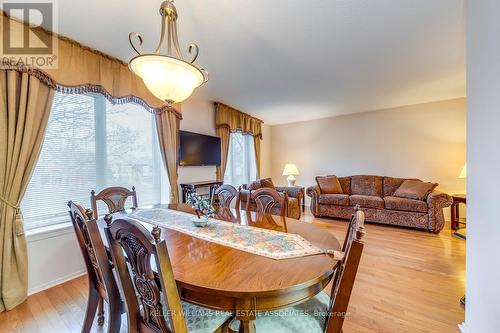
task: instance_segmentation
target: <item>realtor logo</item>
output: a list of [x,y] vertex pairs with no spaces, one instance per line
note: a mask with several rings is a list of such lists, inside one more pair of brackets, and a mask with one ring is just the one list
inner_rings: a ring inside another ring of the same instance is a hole
[[[57,67],[57,37],[47,32],[48,31],[52,32],[56,31],[56,20],[55,1],[47,0],[43,1],[31,0],[33,1],[0,0],[2,9],[8,17],[2,16],[1,51],[2,63],[18,64],[22,64],[40,68],[46,68],[53,69]],[[29,21],[29,25],[20,23]]]

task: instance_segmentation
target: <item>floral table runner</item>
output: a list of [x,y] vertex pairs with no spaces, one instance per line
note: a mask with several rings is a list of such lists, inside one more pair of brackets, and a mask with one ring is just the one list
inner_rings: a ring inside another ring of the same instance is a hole
[[193,225],[192,220],[194,215],[188,213],[162,208],[153,208],[151,209],[137,209],[128,216],[134,219],[161,227],[170,229],[187,234],[194,237],[254,254],[274,259],[286,259],[319,254],[325,253],[325,251],[315,246],[303,238],[299,235],[242,225],[225,221],[210,219],[207,226],[200,228]]

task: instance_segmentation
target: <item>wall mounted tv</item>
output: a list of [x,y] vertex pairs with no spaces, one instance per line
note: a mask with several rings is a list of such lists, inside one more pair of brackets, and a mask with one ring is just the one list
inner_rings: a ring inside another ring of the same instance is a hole
[[205,135],[184,131],[180,131],[179,166],[217,166],[221,164],[221,142],[219,137]]

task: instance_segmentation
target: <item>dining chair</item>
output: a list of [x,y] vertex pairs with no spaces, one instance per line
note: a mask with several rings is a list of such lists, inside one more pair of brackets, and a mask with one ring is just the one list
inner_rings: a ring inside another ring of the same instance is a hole
[[82,329],[82,333],[89,333],[91,329],[97,309],[97,322],[100,327],[104,324],[104,300],[108,303],[109,308],[108,333],[120,332],[121,315],[124,310],[121,300],[118,287],[112,271],[113,268],[99,232],[96,219],[93,216],[92,210],[86,209],[80,204],[70,201],[68,204],[70,217],[74,228],[79,246],[83,256],[87,271],[89,284],[89,291],[87,307]]
[[240,192],[236,188],[229,184],[223,184],[215,189],[213,194],[211,197],[212,205],[217,204],[220,208],[224,207],[229,208],[233,199],[236,198],[235,207],[236,211],[240,209]]
[[265,187],[267,188],[260,188],[256,190],[250,191],[250,200],[247,200],[247,210],[250,210],[249,205],[251,201],[255,202],[256,206],[256,210],[257,214],[261,214],[270,215],[275,214],[274,209],[276,206],[279,210],[279,216],[286,216],[288,207],[288,198],[286,193],[280,193],[274,189]]
[[[129,218],[119,218],[112,222],[112,215],[105,215],[106,222],[105,233],[111,248],[112,256],[127,309],[128,333],[140,333],[193,332],[197,333],[206,332],[213,332],[219,329],[226,328],[232,318],[230,314],[220,311],[214,311],[192,304],[180,300],[165,240],[161,240],[161,228],[153,227],[151,234],[138,222]],[[152,262],[154,262],[158,279],[155,279]]]
[[[364,222],[364,212],[360,209],[355,207],[355,212],[351,218],[347,233],[348,237],[344,243],[343,251],[332,251],[331,255],[339,259],[334,272],[334,276],[332,280],[331,297],[323,291],[317,294],[314,298],[289,308],[276,312],[272,311],[257,314],[255,325],[256,331],[269,333],[280,332],[291,332],[300,333],[304,332],[317,333],[341,333],[343,324],[346,317],[350,298],[362,253],[364,245],[361,239],[365,235]],[[231,330],[238,330],[238,321],[234,320],[230,326]]]
[[137,201],[137,197],[135,187],[132,187],[132,190],[122,187],[110,187],[104,189],[97,194],[96,195],[94,190],[91,191],[91,199],[92,209],[94,213],[95,218],[99,217],[97,205],[97,201],[103,201],[107,205],[108,209],[108,213],[110,214],[125,210],[125,203],[128,198],[132,196],[132,200],[133,206],[130,208],[134,209],[138,207]]

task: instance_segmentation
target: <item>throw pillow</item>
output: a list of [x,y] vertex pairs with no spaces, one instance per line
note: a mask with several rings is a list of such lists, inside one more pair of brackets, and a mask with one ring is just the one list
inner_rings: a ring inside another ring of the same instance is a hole
[[275,186],[271,178],[265,178],[260,180],[260,185],[261,187],[265,187],[275,189]]
[[316,177],[316,181],[320,190],[321,194],[343,194],[343,190],[337,177],[338,176],[332,175],[328,176],[318,176]]
[[425,200],[427,197],[438,185],[437,183],[424,182],[419,180],[405,180],[398,189],[394,192],[393,196],[398,197],[417,200]]

